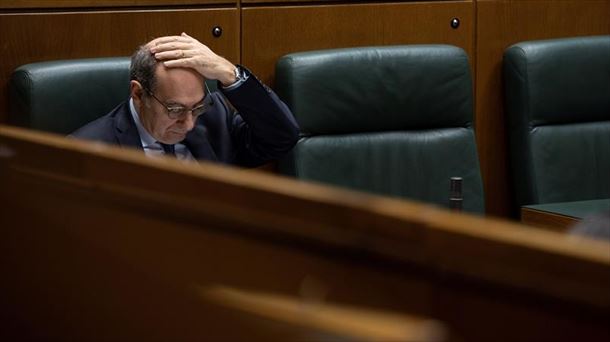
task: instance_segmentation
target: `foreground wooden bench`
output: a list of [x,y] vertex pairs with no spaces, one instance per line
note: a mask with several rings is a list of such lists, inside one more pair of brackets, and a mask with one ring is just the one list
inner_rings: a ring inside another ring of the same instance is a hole
[[610,309],[610,244],[502,221],[453,213],[435,207],[306,183],[259,172],[205,164],[185,164],[169,158],[150,159],[140,153],[0,125],[0,249],[2,340],[35,338],[93,340],[281,340],[311,337],[311,332],[375,339],[313,325],[307,328],[259,314],[236,314],[236,308],[201,294],[217,289],[233,289],[227,293],[248,293],[257,298],[290,298],[295,302],[323,304],[325,308],[341,307],[412,318],[418,323],[435,321],[450,341],[535,341],[608,340],[610,333],[606,325]]

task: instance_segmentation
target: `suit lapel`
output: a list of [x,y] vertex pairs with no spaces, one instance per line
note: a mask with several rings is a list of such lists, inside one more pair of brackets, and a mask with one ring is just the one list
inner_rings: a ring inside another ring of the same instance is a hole
[[137,148],[143,150],[141,139],[138,132],[137,128],[130,111],[129,106],[129,101],[126,101],[120,109],[115,118],[115,134],[120,146]]
[[207,160],[216,161],[217,157],[214,151],[211,147],[208,141],[205,127],[199,123],[188,134],[182,143],[187,147],[195,159],[200,160]]
[[[115,118],[115,135],[120,146],[136,148],[143,150],[141,139],[129,108],[129,101],[127,101],[119,108]],[[209,142],[205,126],[199,121],[193,130],[189,132],[182,143],[187,147],[195,159],[200,160],[206,160],[217,161],[218,159]]]

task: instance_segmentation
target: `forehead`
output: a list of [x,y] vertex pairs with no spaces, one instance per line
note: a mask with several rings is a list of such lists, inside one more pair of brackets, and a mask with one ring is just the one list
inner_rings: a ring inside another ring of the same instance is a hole
[[164,96],[164,98],[187,104],[198,102],[203,98],[204,92],[204,78],[198,73],[192,69],[188,68],[167,68],[162,63],[158,63],[156,70],[156,78],[157,82],[155,92],[160,95]]

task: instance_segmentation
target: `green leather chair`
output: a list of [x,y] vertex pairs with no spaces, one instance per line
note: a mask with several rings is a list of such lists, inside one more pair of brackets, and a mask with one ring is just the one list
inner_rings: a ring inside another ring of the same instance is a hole
[[126,57],[62,60],[34,63],[21,66],[14,71],[11,77],[9,86],[10,92],[10,102],[9,123],[33,129],[62,134],[68,134],[83,125],[97,118],[106,114],[129,96],[129,75],[130,59]]
[[[109,57],[100,58],[61,60],[49,61],[29,64],[18,67],[12,74],[9,85],[10,93],[10,110],[8,120],[10,124],[38,130],[66,135],[87,123],[108,113],[129,96],[129,81],[130,57]],[[217,83],[214,79],[206,82],[212,91],[217,89]]]
[[610,36],[594,36],[523,42],[513,45],[505,51],[503,65],[505,88],[505,103],[509,129],[511,166],[517,210],[522,205],[610,198]]
[[444,45],[415,45],[409,46],[369,47],[305,52],[286,55],[276,62],[276,90],[293,112],[301,128],[302,136],[291,155],[279,163],[279,171],[306,180],[322,182],[385,195],[408,198],[444,206],[449,206],[450,177],[456,176],[463,177],[464,211],[479,213],[484,212],[484,199],[473,126],[472,84],[467,55],[460,48]]

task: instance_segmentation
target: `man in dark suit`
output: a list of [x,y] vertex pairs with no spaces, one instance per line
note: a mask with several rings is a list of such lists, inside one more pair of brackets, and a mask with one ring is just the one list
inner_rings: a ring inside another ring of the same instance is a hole
[[[299,129],[290,111],[274,92],[264,85],[244,67],[237,66],[217,55],[206,46],[184,33],[179,36],[170,36],[158,38],[139,48],[132,56],[130,74],[130,98],[108,114],[84,126],[72,133],[72,137],[93,140],[141,149],[148,155],[172,154],[181,159],[209,160],[249,167],[253,167],[281,157],[291,150],[298,138]],[[218,79],[218,91],[206,94],[205,79]]]

